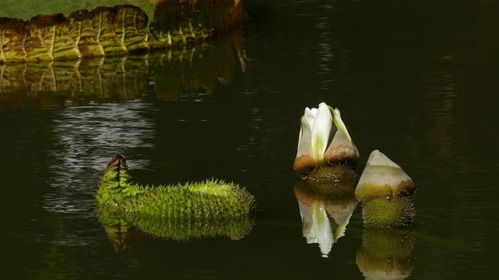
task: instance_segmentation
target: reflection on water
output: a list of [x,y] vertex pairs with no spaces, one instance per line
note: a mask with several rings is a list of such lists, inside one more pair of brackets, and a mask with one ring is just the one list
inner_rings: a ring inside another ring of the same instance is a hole
[[[301,181],[294,186],[295,197],[298,201],[300,213],[302,221],[303,235],[306,239],[308,244],[318,244],[323,257],[327,257],[331,250],[333,245],[340,238],[345,235],[346,228],[357,205],[354,190],[355,173],[347,167],[334,167],[329,171],[342,175],[337,180],[314,182]],[[346,172],[342,170],[346,168]]]
[[141,96],[146,92],[148,65],[146,59],[137,57],[131,58],[125,58],[120,59],[116,58],[104,59],[91,59],[87,60],[47,62],[20,64],[5,64],[0,66],[0,107],[16,107],[34,106],[43,108],[56,107],[67,105],[79,106],[110,101],[119,101],[135,99]]
[[103,225],[107,235],[116,250],[122,250],[127,248],[129,235],[133,232],[134,229],[153,237],[176,241],[187,241],[195,239],[218,238],[226,237],[232,240],[240,240],[250,233],[253,227],[254,223],[253,219],[247,217],[239,219],[219,220],[211,220],[199,221],[195,219],[172,219],[149,217],[133,217],[126,216],[121,213],[116,213],[107,208],[98,207],[99,219]]
[[160,100],[171,101],[177,101],[184,96],[197,98],[207,95],[213,95],[218,84],[229,84],[239,65],[244,71],[246,66],[241,34],[240,30],[234,32],[225,38],[214,42],[207,42],[191,48],[171,49],[157,52],[147,55],[134,55],[121,58],[101,58],[65,61],[43,62],[36,62],[0,65],[0,108],[40,107],[42,108],[59,107],[67,105],[78,106],[133,100],[142,97],[151,89]]
[[433,150],[442,160],[438,169],[441,170],[448,168],[449,163],[455,161],[457,151],[453,150],[454,138],[452,134],[456,126],[456,117],[453,113],[456,109],[456,103],[458,87],[455,81],[456,77],[460,70],[457,66],[449,69],[449,65],[454,65],[455,55],[450,49],[447,54],[443,54],[436,68],[424,73],[425,97],[426,100],[425,105],[425,110],[431,113],[432,118],[426,132],[429,143],[433,145]]
[[167,54],[156,55],[150,59],[154,86],[154,91],[158,98],[164,101],[177,101],[184,98],[198,99],[207,96],[213,95],[218,85],[230,83],[238,67],[244,72],[246,68],[246,59],[244,53],[242,38],[240,31],[231,34],[228,38],[212,43],[211,45],[205,44],[174,54],[170,52]]
[[411,233],[403,230],[382,230],[366,229],[362,238],[362,245],[358,251],[356,257],[356,262],[365,279],[370,280],[381,280],[385,279],[396,280],[400,280],[405,279],[410,276],[415,266],[412,253],[415,240]]

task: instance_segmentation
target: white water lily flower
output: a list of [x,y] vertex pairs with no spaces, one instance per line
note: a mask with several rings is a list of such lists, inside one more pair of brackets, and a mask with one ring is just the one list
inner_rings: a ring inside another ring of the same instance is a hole
[[[301,125],[297,150],[294,169],[299,172],[314,168],[329,162],[354,161],[358,158],[359,154],[341,117],[339,109],[335,109],[322,102],[318,108],[305,108],[304,114],[301,118]],[[329,143],[330,136],[334,136],[330,144]]]
[[332,116],[329,107],[323,102],[320,104],[314,119],[313,122],[311,140],[312,138],[312,157],[318,162],[323,160],[324,153],[328,145],[332,124]]
[[312,156],[314,160],[319,161],[323,159],[323,156],[326,149],[329,138],[332,125],[332,116],[328,105],[324,102],[318,105],[320,107],[311,109],[306,106],[304,114],[301,119],[301,125],[298,148],[296,157],[305,156]]

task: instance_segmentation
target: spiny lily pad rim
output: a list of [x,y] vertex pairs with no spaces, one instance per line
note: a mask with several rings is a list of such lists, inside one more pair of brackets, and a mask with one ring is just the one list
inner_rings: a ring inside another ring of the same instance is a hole
[[127,215],[143,217],[150,216],[165,217],[173,219],[194,219],[206,221],[211,220],[237,219],[250,216],[253,212],[255,205],[255,199],[246,189],[235,184],[213,179],[197,183],[179,184],[154,186],[142,186],[131,182],[131,178],[127,171],[126,159],[120,155],[115,155],[109,163],[103,176],[96,197],[98,207],[110,207],[117,211],[121,211]]

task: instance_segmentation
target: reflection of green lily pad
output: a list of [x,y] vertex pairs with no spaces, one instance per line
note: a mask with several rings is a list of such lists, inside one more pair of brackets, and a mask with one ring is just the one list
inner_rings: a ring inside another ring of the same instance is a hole
[[116,249],[124,249],[126,246],[127,238],[132,229],[136,229],[143,233],[156,238],[178,241],[186,241],[194,239],[217,238],[226,237],[232,240],[240,240],[250,233],[254,224],[254,220],[249,217],[236,219],[210,220],[200,221],[193,219],[174,219],[158,217],[149,217],[131,216],[111,208],[102,206],[97,208],[99,219],[103,225],[106,232]]
[[249,218],[221,221],[208,221],[200,222],[189,220],[176,220],[151,218],[149,219],[137,219],[133,225],[142,231],[156,237],[158,237],[175,240],[183,240],[220,237],[227,237],[233,240],[239,240],[245,237],[251,230],[253,226],[253,220]]
[[146,55],[131,55],[124,57],[89,58],[80,60],[66,60],[50,62],[46,61],[25,63],[6,64],[0,65],[0,108],[39,107],[43,108],[67,106],[84,106],[92,103],[99,104],[110,102],[120,102],[139,98],[151,90],[150,82],[151,76],[154,83],[152,90],[159,99],[166,101],[178,101],[185,95],[195,93],[214,94],[221,84],[230,82],[239,65],[238,61],[245,58],[239,58],[238,54],[242,52],[241,31],[236,30],[220,40],[207,41],[201,45],[192,48],[172,49],[159,51]]

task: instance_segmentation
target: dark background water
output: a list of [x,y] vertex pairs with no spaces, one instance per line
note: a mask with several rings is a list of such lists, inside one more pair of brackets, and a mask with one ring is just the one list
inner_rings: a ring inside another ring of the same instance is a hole
[[[322,101],[342,109],[343,117],[361,154],[358,169],[360,173],[371,150],[379,149],[404,168],[416,183],[416,222],[410,233],[416,238],[412,254],[415,260],[410,279],[493,279],[497,274],[499,190],[493,177],[499,172],[498,153],[499,36],[498,4],[493,1],[388,1],[274,1],[252,0],[247,3],[250,19],[244,29],[242,46],[249,60],[243,73],[237,54],[241,43],[227,43],[232,52],[216,55],[200,51],[200,58],[191,62],[184,60],[163,61],[160,54],[151,57],[155,63],[139,63],[121,67],[119,61],[107,60],[109,80],[118,79],[106,87],[115,94],[101,99],[92,86],[74,93],[43,87],[39,90],[2,83],[0,119],[0,249],[0,275],[6,279],[110,279],[119,278],[226,279],[327,278],[364,279],[356,263],[356,253],[362,243],[363,232],[360,208],[355,211],[344,237],[334,244],[328,258],[322,258],[317,244],[306,244],[293,187],[299,180],[291,168],[296,150],[300,116],[305,106],[315,106]],[[222,238],[178,242],[158,239],[138,233],[131,235],[126,251],[115,251],[95,213],[94,197],[102,170],[114,152],[125,153],[136,181],[151,183],[173,183],[214,177],[238,182],[256,196],[258,203],[256,226],[249,235],[237,242]],[[123,88],[135,68],[143,76],[133,76],[141,87],[125,95]],[[81,73],[91,73],[81,65]],[[50,72],[53,66],[41,65]]]

